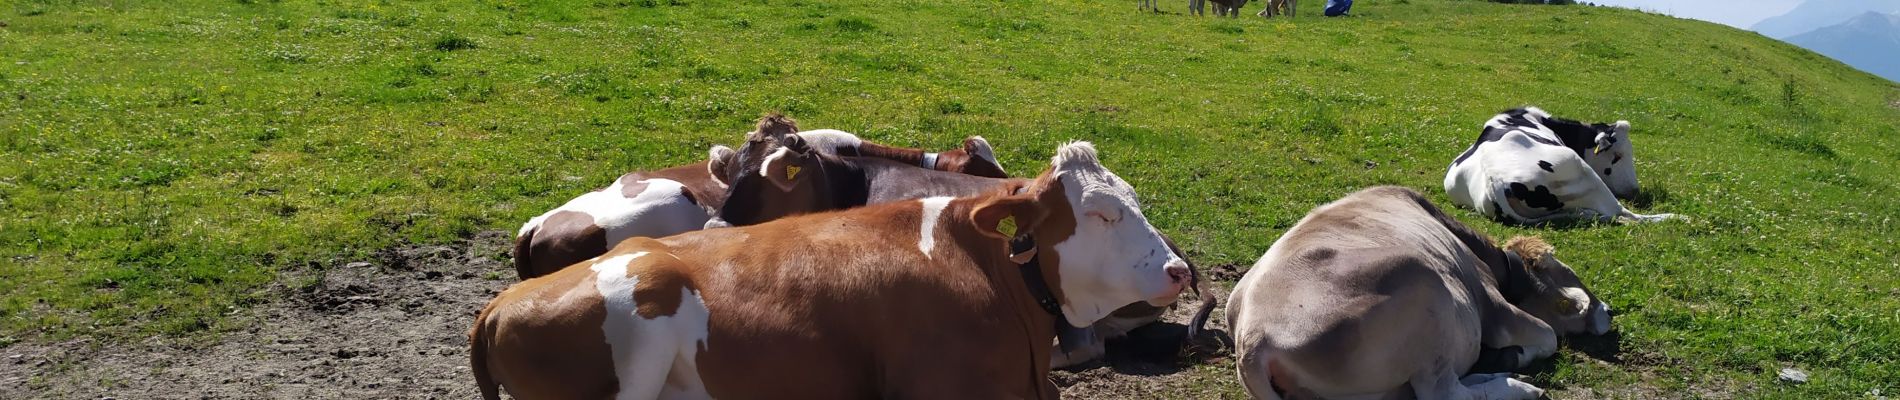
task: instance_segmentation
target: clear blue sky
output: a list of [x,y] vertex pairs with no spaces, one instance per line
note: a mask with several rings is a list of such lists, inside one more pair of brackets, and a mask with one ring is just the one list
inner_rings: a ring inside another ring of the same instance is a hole
[[1709,21],[1746,29],[1763,19],[1784,14],[1803,1],[1801,0],[1582,0],[1590,3],[1641,9],[1679,17]]

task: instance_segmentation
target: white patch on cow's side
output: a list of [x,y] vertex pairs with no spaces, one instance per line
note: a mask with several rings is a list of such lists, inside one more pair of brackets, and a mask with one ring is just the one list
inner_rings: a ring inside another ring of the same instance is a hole
[[517,238],[523,236],[531,230],[537,227],[549,216],[554,212],[552,211],[532,218],[528,222],[524,223],[519,229],[516,236]]
[[921,253],[930,258],[934,248],[936,227],[941,213],[953,198],[949,197],[930,197],[920,201],[922,208],[918,246]]
[[632,261],[650,253],[642,251],[610,258],[591,264],[590,269],[596,273],[596,288],[602,297],[605,314],[602,331],[611,352],[619,391],[615,399],[686,398],[710,398],[698,373],[696,355],[708,336],[709,311],[699,295],[683,287],[681,303],[672,315],[648,319],[640,317],[634,292],[639,280],[637,276],[629,276],[629,267]]
[[643,191],[629,198],[623,193],[626,186],[619,179],[603,190],[583,194],[558,207],[530,220],[516,235],[519,236],[540,225],[547,218],[558,212],[565,211],[579,212],[593,217],[595,225],[604,229],[607,243],[612,244],[631,237],[662,237],[700,229],[709,217],[706,212],[686,196],[683,183],[666,179],[650,179],[637,182],[647,184]]
[[789,153],[789,150],[783,147],[779,147],[775,151],[764,158],[762,166],[759,170],[759,176],[768,178],[770,177],[769,173],[774,167],[781,160]]
[[843,148],[857,148],[861,146],[862,140],[854,134],[844,131],[832,129],[818,129],[796,133],[814,149],[827,154],[836,154],[836,149]]

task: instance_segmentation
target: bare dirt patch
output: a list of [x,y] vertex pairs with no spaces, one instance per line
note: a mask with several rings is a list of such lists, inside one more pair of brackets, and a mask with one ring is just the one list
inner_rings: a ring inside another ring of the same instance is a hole
[[383,251],[373,260],[339,261],[318,271],[291,271],[283,282],[317,282],[305,288],[278,287],[282,301],[256,306],[239,317],[249,329],[224,334],[206,343],[157,338],[129,344],[104,344],[83,340],[46,344],[16,344],[0,350],[0,398],[437,398],[460,399],[478,397],[467,369],[466,332],[478,308],[513,280],[512,272],[491,280],[497,271],[511,271],[500,257],[509,237],[503,232],[487,232],[447,246],[412,246]]
[[[506,232],[487,232],[444,246],[407,246],[383,251],[371,260],[338,260],[317,270],[287,272],[283,282],[316,282],[275,288],[282,300],[256,306],[233,319],[249,328],[195,341],[154,337],[137,343],[100,343],[84,339],[59,343],[19,343],[0,349],[0,399],[61,398],[178,399],[189,398],[417,398],[467,399],[479,397],[467,367],[467,330],[480,307],[515,279],[504,255],[510,238]],[[1109,342],[1110,359],[1051,374],[1067,398],[1222,398],[1238,391],[1225,350],[1185,352],[1178,346],[1197,302],[1185,299],[1162,323],[1136,330],[1129,338]],[[1228,341],[1219,310],[1209,323],[1211,341]]]

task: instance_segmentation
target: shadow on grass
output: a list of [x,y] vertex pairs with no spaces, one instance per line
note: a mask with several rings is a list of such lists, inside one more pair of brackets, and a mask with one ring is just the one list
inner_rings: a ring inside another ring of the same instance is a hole
[[1622,343],[1620,330],[1613,330],[1603,335],[1584,335],[1572,336],[1565,338],[1567,346],[1591,358],[1613,364],[1622,364]]
[[1628,204],[1633,207],[1639,209],[1648,209],[1657,204],[1669,202],[1671,197],[1669,191],[1666,187],[1658,186],[1652,186],[1638,191],[1634,197],[1628,200]]
[[1195,343],[1187,343],[1187,325],[1168,322],[1160,322],[1143,326],[1132,331],[1124,337],[1106,341],[1106,356],[1102,359],[1064,369],[1071,371],[1083,371],[1105,366],[1120,374],[1143,376],[1158,376],[1171,375],[1182,372],[1192,367],[1227,355],[1232,346],[1232,338],[1225,330],[1205,329]]

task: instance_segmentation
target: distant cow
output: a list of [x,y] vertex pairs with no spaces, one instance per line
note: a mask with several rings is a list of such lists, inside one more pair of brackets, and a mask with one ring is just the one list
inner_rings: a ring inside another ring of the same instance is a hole
[[[586,263],[514,285],[497,296],[479,314],[470,335],[472,372],[485,399],[497,399],[502,388],[518,399],[651,398],[804,399],[935,398],[974,399],[1056,399],[1059,393],[1047,374],[1056,317],[1084,326],[1133,301],[1166,307],[1186,288],[1190,273],[1143,216],[1133,188],[1101,164],[1092,145],[1082,142],[1062,146],[1039,178],[974,197],[937,197],[789,218],[754,226],[691,232],[659,239],[635,238]],[[1033,269],[1021,264],[1032,257],[1041,260]]]
[[[629,173],[620,177],[609,187],[582,195],[525,223],[519,230],[515,245],[514,264],[521,279],[543,275],[604,253],[615,244],[630,237],[661,237],[698,229],[704,226],[711,212],[724,206],[727,189],[717,178],[725,175],[723,166],[707,161],[649,172],[643,171]],[[921,150],[892,147],[861,140],[847,132],[827,129],[803,132],[820,144],[813,147],[820,151],[904,160],[917,166],[994,177],[1005,176],[988,143],[980,138],[965,140],[963,148],[941,153],[927,153]],[[759,130],[772,129],[796,133],[796,122],[775,113],[760,123]],[[718,160],[735,152],[724,146],[713,146],[710,160]]]
[[[860,206],[944,196],[970,196],[988,192],[1013,183],[1022,184],[1022,179],[997,179],[916,168],[883,158],[865,157],[841,157],[812,150],[805,133],[761,137],[748,141],[738,152],[723,155],[732,161],[715,160],[714,165],[729,165],[729,193],[724,207],[706,225],[710,227],[751,225],[794,215],[851,208]],[[1062,349],[1055,351],[1052,365],[1058,369],[1093,360],[1105,354],[1105,340],[1125,336],[1135,328],[1160,320],[1166,309],[1137,302],[1126,306],[1084,330],[1061,326]],[[1198,271],[1190,267],[1193,273],[1190,286],[1202,299],[1202,306],[1189,325],[1189,341],[1198,337],[1216,301],[1210,292],[1200,291]],[[1175,248],[1174,253],[1185,260],[1185,255]]]
[[1237,370],[1250,395],[1261,399],[1314,398],[1536,399],[1543,390],[1501,374],[1464,375],[1484,359],[1490,368],[1516,369],[1556,351],[1559,335],[1606,333],[1610,328],[1609,307],[1592,294],[1569,267],[1555,258],[1551,246],[1536,238],[1514,238],[1500,248],[1489,239],[1450,218],[1413,190],[1396,187],[1367,189],[1315,209],[1275,242],[1236,286],[1229,299],[1227,315],[1236,340]]
[[1270,18],[1276,15],[1284,15],[1290,17],[1296,16],[1296,0],[1267,0],[1266,8],[1259,12],[1256,16]]
[[[1215,4],[1217,16],[1238,17],[1238,9],[1242,8],[1247,2],[1247,0],[1212,0]],[[1189,9],[1191,15],[1204,15],[1204,9],[1205,3],[1209,0],[1190,0]]]
[[1526,224],[1576,218],[1609,221],[1623,220],[1649,222],[1674,218],[1673,214],[1643,215],[1633,213],[1618,202],[1618,198],[1631,198],[1638,192],[1628,121],[1586,125],[1578,122],[1554,117],[1540,109],[1532,107],[1510,110],[1496,116],[1486,123],[1478,140],[1451,163],[1444,182],[1445,189],[1455,204],[1475,210],[1486,216]]

